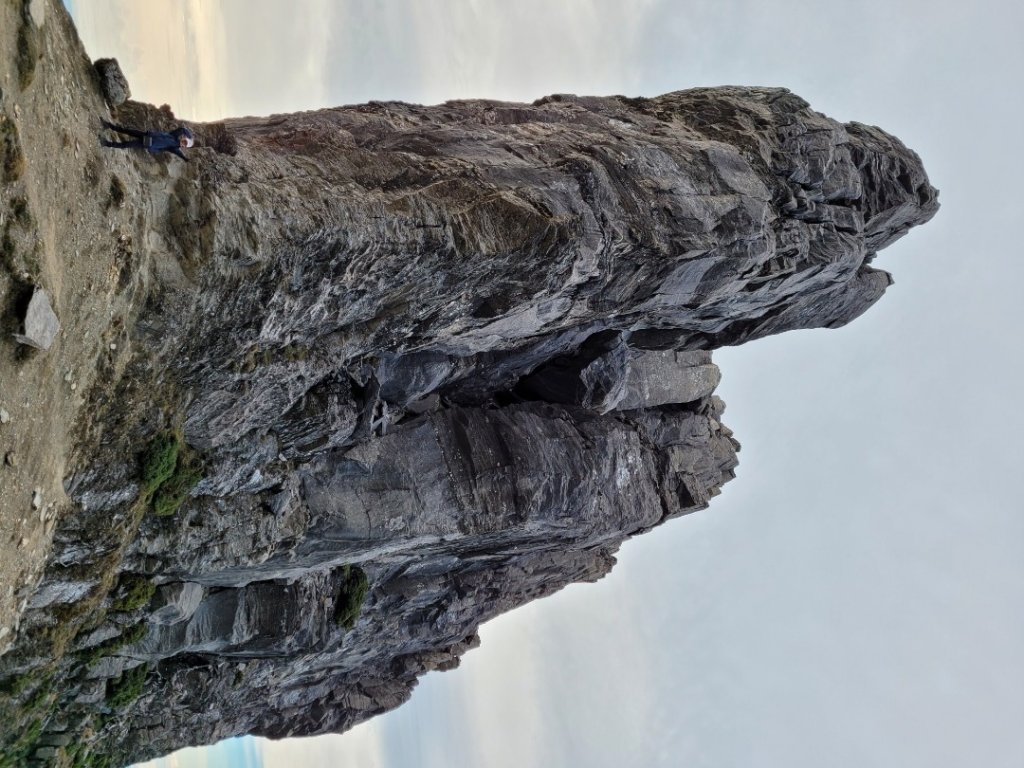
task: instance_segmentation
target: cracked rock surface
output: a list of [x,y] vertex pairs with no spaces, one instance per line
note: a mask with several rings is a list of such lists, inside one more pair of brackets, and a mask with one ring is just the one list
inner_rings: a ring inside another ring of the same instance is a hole
[[[0,660],[8,679],[48,668],[50,691],[40,739],[73,733],[81,754],[107,755],[118,765],[243,733],[280,737],[340,731],[406,701],[419,674],[456,666],[483,621],[577,581],[601,579],[623,540],[706,506],[732,476],[739,445],[724,425],[711,349],[797,328],[842,326],[867,309],[892,282],[870,264],[876,252],[935,214],[938,200],[916,155],[878,127],[835,123],[784,89],[730,87],[676,92],[652,99],[551,96],[530,105],[467,100],[429,107],[390,102],[194,127],[200,142],[188,166],[172,166],[136,204],[147,213],[128,280],[144,297],[125,324],[131,362],[94,389],[64,485],[69,504],[57,527],[48,565],[14,648]],[[140,455],[165,434],[174,434],[198,472],[171,515],[153,514]],[[338,620],[355,570],[365,574],[367,593],[356,619]],[[128,101],[116,117],[159,122],[167,115]]]

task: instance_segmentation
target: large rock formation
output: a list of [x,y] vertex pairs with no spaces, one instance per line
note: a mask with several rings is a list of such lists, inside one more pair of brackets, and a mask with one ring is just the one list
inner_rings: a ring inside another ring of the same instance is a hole
[[[890,285],[889,275],[870,266],[875,253],[936,213],[936,197],[915,154],[877,127],[835,123],[784,89],[730,87],[676,92],[652,99],[551,96],[529,105],[469,100],[428,107],[390,102],[194,127],[201,140],[188,165],[136,158],[138,178],[149,182],[123,264],[122,280],[139,297],[121,332],[132,357],[93,385],[65,485],[70,501],[58,525],[45,577],[31,596],[15,647],[0,661],[21,712],[31,690],[45,691],[32,740],[9,734],[20,754],[41,762],[110,758],[114,765],[242,733],[282,736],[341,731],[405,701],[422,672],[456,666],[482,621],[569,584],[605,576],[623,540],[704,506],[732,476],[738,445],[722,422],[710,349],[796,328],[839,327],[865,311]],[[118,119],[159,121],[167,116],[129,101]]]

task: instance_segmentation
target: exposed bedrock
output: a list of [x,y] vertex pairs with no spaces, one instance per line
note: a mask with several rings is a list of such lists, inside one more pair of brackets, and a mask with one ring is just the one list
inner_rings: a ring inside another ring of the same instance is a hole
[[[892,281],[870,264],[876,252],[935,214],[938,200],[915,154],[877,127],[835,123],[783,89],[721,88],[678,92],[652,99],[549,97],[528,105],[469,100],[432,107],[384,103],[196,127],[201,140],[229,151],[199,150],[166,195],[155,195],[147,305],[132,326],[137,360],[126,377],[110,386],[94,460],[82,463],[66,485],[80,512],[61,524],[37,620],[81,589],[69,574],[98,556],[80,543],[94,521],[126,515],[143,490],[137,451],[163,429],[179,429],[202,474],[175,515],[146,516],[118,568],[158,585],[145,607],[131,609],[145,627],[75,679],[52,727],[84,722],[76,712],[117,712],[98,725],[92,748],[124,762],[242,733],[279,736],[339,731],[406,700],[418,674],[455,665],[482,621],[572,583],[605,575],[622,540],[704,506],[733,475],[738,445],[723,424],[711,349],[791,329],[842,326],[875,302]],[[144,688],[127,706],[114,710],[95,683],[147,664]],[[366,575],[368,591],[357,619],[339,622],[339,608],[356,568]],[[79,650],[102,644],[117,616],[75,640]]]

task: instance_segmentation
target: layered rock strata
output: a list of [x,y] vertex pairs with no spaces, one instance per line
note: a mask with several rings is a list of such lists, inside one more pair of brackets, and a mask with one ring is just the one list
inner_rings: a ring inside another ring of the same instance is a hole
[[[247,732],[276,737],[340,731],[406,701],[419,674],[455,666],[485,620],[572,583],[605,576],[623,540],[706,505],[733,473],[738,445],[722,422],[710,349],[792,329],[843,326],[876,301],[892,281],[870,263],[878,251],[936,213],[937,198],[916,155],[877,127],[835,123],[783,89],[722,88],[682,91],[651,99],[551,96],[530,105],[466,100],[433,107],[383,103],[195,127],[203,145],[189,165],[168,165],[137,243],[138,282],[148,299],[129,322],[133,361],[121,377],[101,383],[66,489],[73,506],[58,526],[50,565],[23,621],[25,637],[40,637],[89,594],[97,609],[70,636],[40,743],[57,753],[63,733],[119,764]],[[178,434],[200,471],[180,508],[166,518],[147,513],[140,454],[162,434]],[[350,629],[338,621],[339,603],[355,568],[366,574],[369,591]],[[8,674],[23,674],[45,663],[26,642],[3,660]],[[131,580],[151,585],[138,606],[124,595]],[[118,693],[134,669],[140,683],[128,701]],[[101,561],[117,572],[121,587],[96,575]],[[154,114],[128,102],[125,114]]]

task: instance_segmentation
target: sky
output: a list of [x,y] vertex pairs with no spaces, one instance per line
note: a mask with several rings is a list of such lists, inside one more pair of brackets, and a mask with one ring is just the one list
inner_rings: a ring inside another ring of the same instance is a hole
[[117,56],[136,96],[193,119],[293,111],[379,99],[433,103],[464,96],[530,101],[549,92],[649,95],[700,85],[743,84],[787,87],[833,118],[878,124],[919,152],[944,206],[934,220],[880,254],[876,265],[894,272],[895,284],[875,308],[843,330],[796,332],[717,352],[727,422],[743,445],[738,476],[708,510],[673,522],[625,545],[614,573],[596,585],[579,585],[490,622],[458,671],[427,675],[409,704],[341,736],[278,742],[244,739],[211,749],[186,751],[153,766],[352,766],[356,768],[563,766],[685,766],[689,768],[1013,767],[1024,765],[1024,528],[1018,484],[1024,416],[1019,394],[1024,366],[1017,286],[1024,282],[1018,226],[1024,163],[1015,148],[1024,118],[1024,48],[1018,39],[1024,13],[1010,1],[856,0],[841,4],[791,0],[429,0],[378,2],[350,0],[189,0],[163,4],[123,0],[72,0],[72,9],[91,57]]

